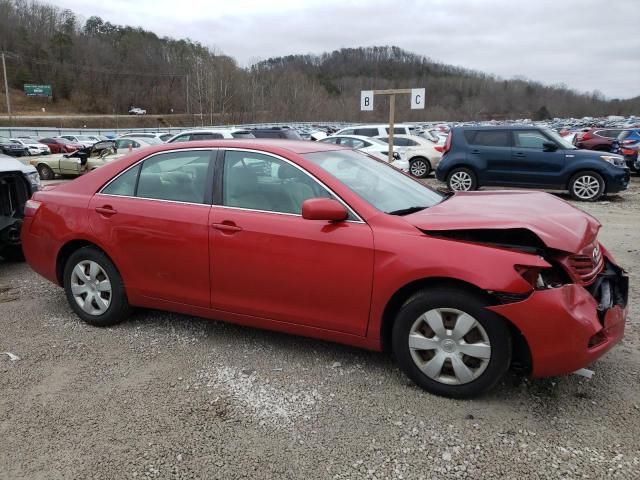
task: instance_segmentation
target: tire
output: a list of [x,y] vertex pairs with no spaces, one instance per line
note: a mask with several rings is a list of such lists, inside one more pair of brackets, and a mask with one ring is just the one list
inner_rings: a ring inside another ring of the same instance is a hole
[[427,158],[421,157],[415,157],[410,160],[410,164],[409,171],[411,175],[417,178],[426,178],[430,174],[432,169],[431,164]]
[[[392,348],[399,367],[420,387],[433,394],[454,398],[466,398],[478,396],[494,387],[506,373],[511,363],[511,335],[505,320],[485,308],[488,304],[482,296],[461,289],[449,288],[438,288],[420,292],[407,302],[397,314],[392,332]],[[439,337],[435,330],[442,331]]]
[[101,327],[111,326],[126,320],[131,312],[123,282],[119,273],[112,261],[101,251],[93,247],[83,247],[72,254],[65,265],[64,274],[64,287],[67,299],[71,307],[82,320],[91,325]]
[[455,191],[468,191],[477,190],[478,188],[477,176],[471,169],[463,167],[458,167],[450,171],[447,177],[447,184],[449,189]]
[[55,174],[51,168],[48,165],[44,164],[40,164],[37,166],[37,170],[39,174],[41,180],[51,180],[55,178]]
[[583,201],[596,201],[601,198],[605,191],[605,182],[601,175],[593,171],[583,171],[575,174],[571,179],[569,183],[569,193],[574,200]]

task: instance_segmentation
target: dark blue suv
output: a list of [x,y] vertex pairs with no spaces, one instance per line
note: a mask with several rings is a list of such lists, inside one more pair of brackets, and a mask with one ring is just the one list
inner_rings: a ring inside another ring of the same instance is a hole
[[575,200],[595,201],[606,193],[615,193],[626,189],[629,181],[629,171],[622,156],[603,152],[578,149],[551,129],[529,126],[511,126],[506,127],[456,127],[451,130],[444,149],[444,155],[435,172],[437,180],[447,182],[450,189],[460,191],[474,190],[482,186],[506,186],[524,188],[539,188],[559,190],[567,190]]

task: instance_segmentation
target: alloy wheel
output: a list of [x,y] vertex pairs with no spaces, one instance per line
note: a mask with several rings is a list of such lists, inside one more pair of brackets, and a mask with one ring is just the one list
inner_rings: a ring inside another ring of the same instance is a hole
[[416,160],[411,162],[410,169],[410,173],[415,177],[421,178],[425,176],[428,172],[428,168],[426,164],[423,160]]
[[80,308],[88,314],[96,316],[104,314],[109,307],[112,297],[112,288],[110,280],[104,269],[96,262],[89,260],[85,260],[78,263],[73,269],[71,275],[71,291],[74,298]]
[[598,179],[591,175],[582,175],[575,180],[573,185],[573,189],[576,196],[577,197],[583,200],[589,200],[597,196],[601,187]]
[[451,308],[437,308],[428,311],[416,319],[411,328],[408,339],[410,354],[417,367],[428,377],[438,382],[450,385],[461,385],[471,382],[481,376],[489,364],[492,350],[488,335],[480,323],[472,316],[460,310]]
[[450,183],[451,188],[456,191],[469,191],[473,184],[473,180],[470,175],[470,174],[465,171],[458,171],[451,176]]

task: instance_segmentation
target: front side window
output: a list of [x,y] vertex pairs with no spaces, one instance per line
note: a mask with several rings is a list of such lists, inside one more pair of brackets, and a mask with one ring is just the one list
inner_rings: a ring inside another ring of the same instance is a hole
[[421,183],[410,178],[384,162],[378,161],[358,151],[339,150],[304,154],[304,157],[322,168],[377,209],[386,213],[401,215],[428,208],[441,202],[444,196],[432,190]]
[[[394,134],[407,134],[406,129],[403,127],[394,127]],[[387,127],[385,130],[387,133],[388,134],[390,130],[391,129]]]
[[264,154],[242,151],[227,151],[225,155],[223,181],[223,205],[233,207],[281,213],[300,214],[303,202],[308,199],[322,197],[331,198],[331,194],[321,185],[305,173],[296,167],[280,159]]
[[516,147],[524,148],[528,148],[540,150],[544,150],[544,143],[548,143],[551,141],[537,130],[518,130],[514,132],[514,143]]
[[181,135],[172,140],[171,143],[178,142],[186,142],[190,140],[191,135],[189,134],[184,134],[182,135]]
[[338,138],[334,137],[328,137],[324,139],[319,140],[321,141],[320,142],[326,143],[337,144],[338,142]]
[[357,149],[365,147],[365,142],[359,139],[345,137],[340,140],[340,145],[343,145],[347,147]]

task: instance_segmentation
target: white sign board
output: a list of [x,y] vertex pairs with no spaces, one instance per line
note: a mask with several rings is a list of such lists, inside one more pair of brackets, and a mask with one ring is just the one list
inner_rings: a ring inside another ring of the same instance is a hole
[[373,111],[373,107],[374,95],[373,91],[361,91],[361,110],[364,111]]
[[418,88],[416,89],[411,89],[411,109],[425,109],[425,88]]

